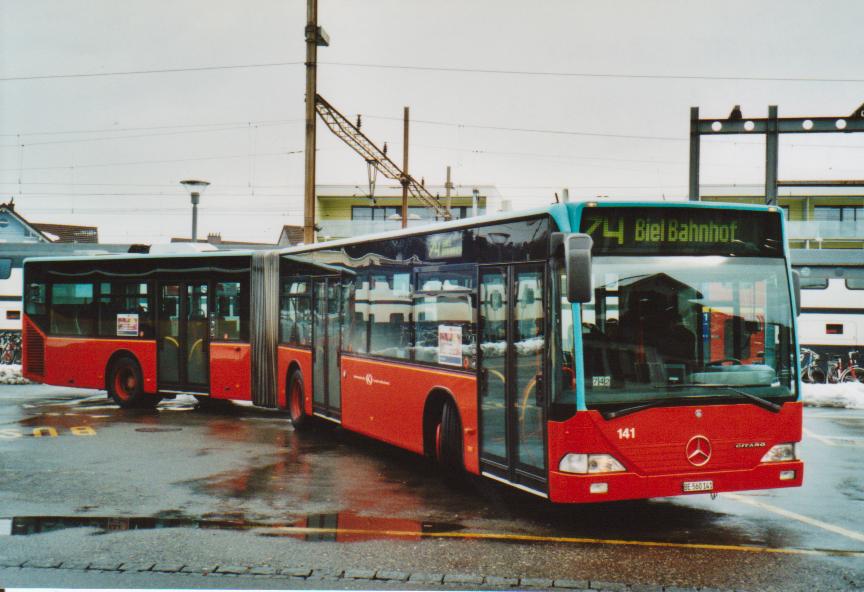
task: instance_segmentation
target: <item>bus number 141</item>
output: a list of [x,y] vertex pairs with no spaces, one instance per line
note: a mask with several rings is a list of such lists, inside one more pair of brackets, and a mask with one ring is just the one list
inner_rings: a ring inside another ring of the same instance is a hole
[[635,439],[636,435],[635,434],[635,430],[634,426],[629,428],[619,428],[617,431],[619,439]]

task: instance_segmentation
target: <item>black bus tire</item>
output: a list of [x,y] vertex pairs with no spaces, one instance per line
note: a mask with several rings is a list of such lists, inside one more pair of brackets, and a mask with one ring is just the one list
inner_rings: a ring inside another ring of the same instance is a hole
[[305,393],[304,382],[300,370],[295,370],[291,374],[288,381],[287,396],[287,405],[290,417],[294,428],[299,430],[307,428],[311,422],[309,417],[305,411]]
[[461,472],[464,468],[462,438],[462,427],[457,408],[452,399],[448,398],[443,403],[440,421],[436,427],[435,436],[435,457],[439,464],[449,471],[456,472]]
[[109,370],[107,384],[109,396],[117,405],[124,409],[139,408],[151,408],[156,406],[162,398],[146,394],[143,389],[143,376],[140,366],[136,360],[129,356],[123,356],[114,361]]

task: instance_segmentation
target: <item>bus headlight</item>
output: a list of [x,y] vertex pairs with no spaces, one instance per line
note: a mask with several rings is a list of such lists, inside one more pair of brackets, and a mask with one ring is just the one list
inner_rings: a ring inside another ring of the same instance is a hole
[[760,462],[780,462],[798,460],[797,447],[797,443],[784,443],[773,446],[762,458]]
[[563,472],[579,474],[593,474],[619,472],[623,472],[626,470],[622,464],[612,456],[607,454],[583,454],[569,453],[564,456],[559,463],[559,471]]

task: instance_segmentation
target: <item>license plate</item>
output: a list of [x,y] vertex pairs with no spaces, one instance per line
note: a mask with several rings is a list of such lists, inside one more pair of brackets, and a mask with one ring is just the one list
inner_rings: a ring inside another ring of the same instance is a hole
[[709,491],[713,490],[713,481],[709,480],[704,481],[684,482],[683,485],[683,492],[698,492]]

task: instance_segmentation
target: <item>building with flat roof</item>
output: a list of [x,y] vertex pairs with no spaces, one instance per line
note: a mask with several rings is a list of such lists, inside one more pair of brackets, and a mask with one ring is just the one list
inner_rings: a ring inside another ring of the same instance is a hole
[[[384,185],[375,187],[374,195],[370,196],[368,186],[354,185],[318,185],[316,193],[316,223],[318,227],[317,235],[319,241],[346,238],[401,228],[402,185]],[[450,198],[446,197],[445,185],[427,185],[426,189],[445,207],[449,206],[453,219],[460,219],[487,213],[500,202],[500,196],[496,188],[490,185],[453,185]],[[408,201],[408,227],[436,223],[436,213],[417,199],[409,196]],[[474,194],[475,188],[477,192],[476,200]]]
[[[778,189],[778,205],[785,210],[787,221],[787,231],[791,249],[864,249],[864,186],[831,187],[785,186],[781,185]],[[701,201],[764,204],[764,185],[709,185],[701,187]]]

